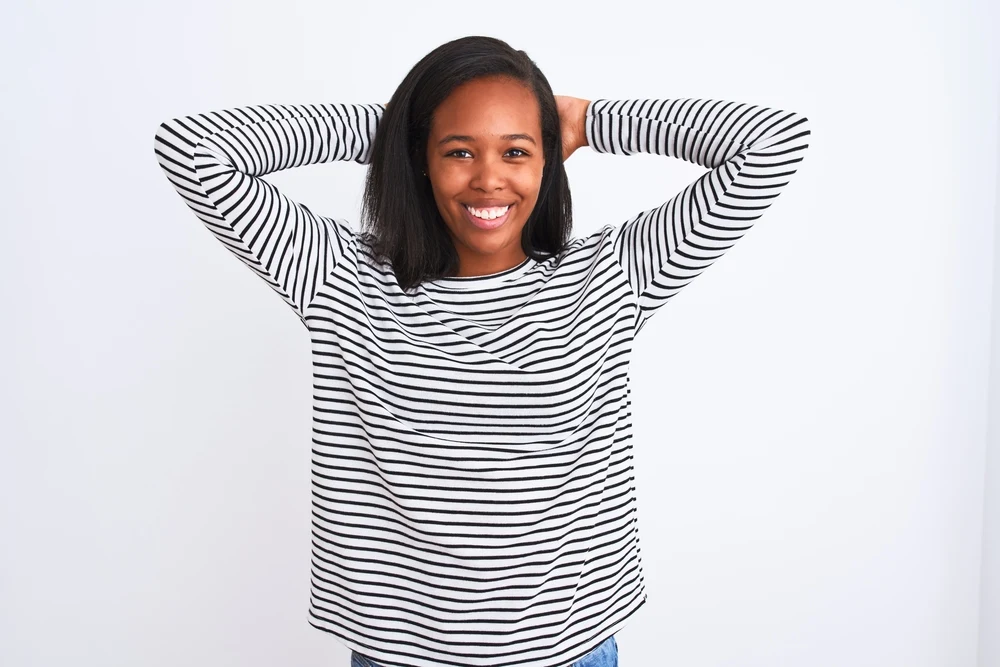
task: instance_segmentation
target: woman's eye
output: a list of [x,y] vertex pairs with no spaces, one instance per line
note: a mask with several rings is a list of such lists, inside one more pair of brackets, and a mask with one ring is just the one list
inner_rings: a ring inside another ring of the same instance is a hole
[[[512,155],[512,157],[523,157],[527,155],[526,151],[518,148],[513,148],[508,151],[509,153],[515,152],[519,154],[516,155]],[[463,153],[469,153],[469,151],[462,149],[458,149],[447,154],[449,156],[462,157],[457,154]]]

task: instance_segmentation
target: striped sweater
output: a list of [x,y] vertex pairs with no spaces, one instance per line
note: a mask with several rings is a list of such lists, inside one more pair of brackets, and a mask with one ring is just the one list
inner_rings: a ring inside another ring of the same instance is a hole
[[324,217],[283,195],[262,176],[289,167],[340,160],[367,164],[384,104],[258,105],[180,117],[161,123],[155,135],[155,157],[174,190],[217,239],[282,297],[308,329],[312,351],[312,530],[309,623],[387,667],[565,667],[621,629],[646,599],[636,518],[629,371],[632,341],[653,314],[743,236],[786,186],[808,147],[808,120],[800,114],[748,104],[704,99],[595,99],[586,110],[586,138],[593,151],[622,155],[645,153],[681,158],[707,169],[699,178],[660,205],[571,241],[561,253],[489,275],[441,278],[403,292],[391,271],[344,219]]

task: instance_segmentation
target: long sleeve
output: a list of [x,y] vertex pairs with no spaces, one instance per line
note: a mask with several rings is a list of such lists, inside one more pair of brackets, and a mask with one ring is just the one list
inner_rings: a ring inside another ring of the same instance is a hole
[[743,103],[703,99],[680,98],[648,100],[593,100],[587,108],[585,126],[588,144],[597,152],[619,154],[649,153],[677,157],[704,167],[709,170],[661,205],[638,214],[613,228],[611,236],[612,247],[637,301],[636,334],[654,312],[728,250],[767,209],[791,179],[808,146],[809,120],[800,114]]
[[248,106],[177,118],[161,123],[155,135],[154,149],[157,161],[178,194],[215,237],[238,258],[271,286],[305,323],[304,313],[323,281],[343,255],[354,233],[346,222],[315,215],[305,206],[289,199],[261,177],[278,170],[314,163],[351,160],[364,165],[369,161],[376,128],[385,108],[382,104],[325,104],[317,105],[268,105]]

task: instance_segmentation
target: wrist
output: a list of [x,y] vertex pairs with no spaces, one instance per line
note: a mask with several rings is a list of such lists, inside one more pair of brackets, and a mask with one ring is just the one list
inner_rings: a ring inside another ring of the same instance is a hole
[[581,107],[578,118],[577,132],[578,142],[578,148],[582,148],[588,146],[587,133],[586,134],[587,112],[591,102],[590,100],[581,100],[580,107]]

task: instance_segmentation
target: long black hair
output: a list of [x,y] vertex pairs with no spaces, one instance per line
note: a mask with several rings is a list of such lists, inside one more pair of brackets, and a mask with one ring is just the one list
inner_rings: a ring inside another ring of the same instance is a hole
[[467,36],[445,43],[427,54],[409,71],[392,96],[381,119],[374,138],[362,203],[362,238],[376,254],[389,262],[401,288],[407,290],[422,282],[456,274],[459,262],[457,251],[437,207],[429,179],[422,174],[427,169],[426,150],[433,113],[457,86],[479,77],[502,77],[521,82],[533,91],[540,107],[544,167],[537,201],[521,233],[521,245],[524,253],[538,262],[564,249],[572,229],[571,195],[563,162],[560,119],[555,99],[547,79],[524,51],[516,50],[500,39],[484,36]]

